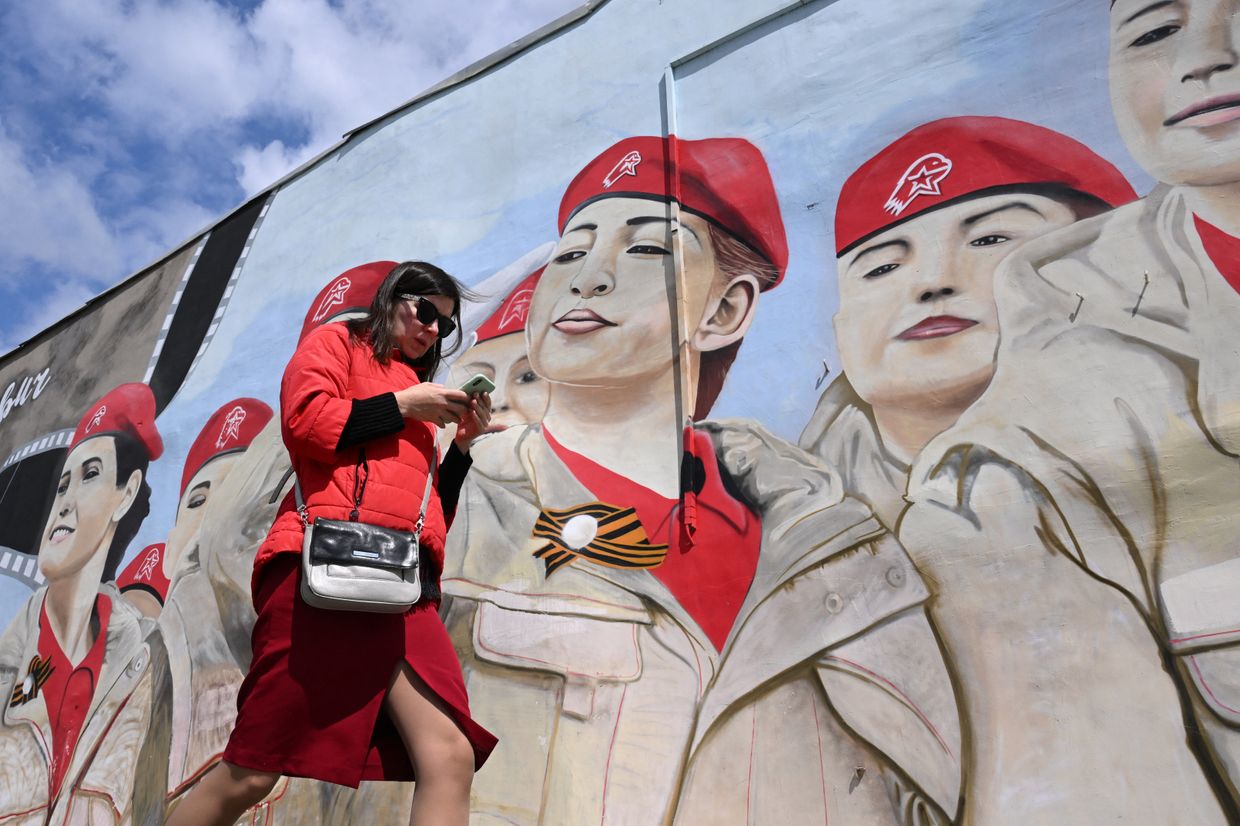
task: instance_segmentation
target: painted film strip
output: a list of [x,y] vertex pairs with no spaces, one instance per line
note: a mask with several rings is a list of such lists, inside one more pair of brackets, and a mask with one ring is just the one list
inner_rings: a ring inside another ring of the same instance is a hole
[[279,190],[274,188],[269,194],[248,234],[246,241],[217,307],[215,314],[191,365],[186,375],[191,375],[210,345],[226,310],[256,237],[263,223],[265,217]]
[[173,299],[169,307],[162,325],[161,330],[142,382],[149,384],[156,368],[175,315],[183,295],[201,255],[212,233],[208,232],[202,236],[183,275]]
[[[39,570],[36,556],[5,547],[0,546],[0,576],[5,576],[18,581],[32,589],[38,588],[44,584],[45,578]],[[68,447],[74,433],[74,429],[62,429],[42,436],[11,452],[0,467],[0,472],[29,457],[50,450]]]
[[42,586],[46,581],[38,566],[36,556],[27,554],[11,549],[0,547],[0,575],[17,580],[33,590]]
[[42,436],[13,451],[0,466],[0,473],[14,464],[30,456],[52,449],[67,447],[73,436],[74,429],[63,429]]

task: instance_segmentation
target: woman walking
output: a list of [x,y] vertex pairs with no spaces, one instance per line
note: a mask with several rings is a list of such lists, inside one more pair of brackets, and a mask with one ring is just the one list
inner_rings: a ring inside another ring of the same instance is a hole
[[409,822],[422,826],[466,824],[472,778],[496,744],[496,738],[471,719],[460,665],[438,613],[446,522],[470,462],[466,453],[490,421],[491,398],[420,381],[434,374],[443,353],[442,341],[458,326],[462,287],[441,269],[420,261],[396,265],[377,291],[366,317],[342,324],[325,324],[304,337],[286,368],[281,387],[281,427],[311,519],[348,519],[360,490],[359,521],[386,528],[413,532],[436,455],[436,428],[457,423],[457,434],[443,461],[428,501],[421,535],[423,598],[405,614],[322,610],[309,605],[299,596],[303,526],[291,495],[286,499],[254,561],[253,592],[258,619],[253,632],[253,660],[238,697],[239,717],[222,759],[171,814],[169,825],[229,824],[270,792],[280,775],[304,776],[355,787],[364,780],[418,780]]

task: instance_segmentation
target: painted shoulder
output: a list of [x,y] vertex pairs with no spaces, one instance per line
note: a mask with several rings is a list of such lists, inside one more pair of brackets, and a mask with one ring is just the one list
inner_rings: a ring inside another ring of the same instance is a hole
[[1079,257],[1097,258],[1109,254],[1126,258],[1132,255],[1134,243],[1141,244],[1150,242],[1150,232],[1141,228],[1154,218],[1166,199],[1168,192],[1161,187],[1149,196],[1087,219],[1082,220],[1031,241],[1009,256],[1009,261],[1024,261],[1039,271],[1060,261]]

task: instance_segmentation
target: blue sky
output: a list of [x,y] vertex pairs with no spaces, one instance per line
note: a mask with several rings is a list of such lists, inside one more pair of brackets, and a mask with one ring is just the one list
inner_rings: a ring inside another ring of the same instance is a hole
[[437,0],[20,0],[0,5],[0,353],[4,353],[190,237],[253,194],[334,143],[342,133],[388,111],[452,73],[580,5],[584,0],[473,0],[465,4]]

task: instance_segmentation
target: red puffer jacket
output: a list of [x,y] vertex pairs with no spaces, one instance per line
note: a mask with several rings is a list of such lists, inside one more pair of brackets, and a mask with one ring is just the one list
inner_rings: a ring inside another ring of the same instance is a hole
[[[347,520],[352,509],[354,483],[357,472],[358,446],[335,450],[355,400],[403,389],[419,381],[413,369],[397,356],[385,366],[378,363],[367,345],[352,342],[345,324],[331,323],[315,329],[303,339],[286,368],[281,385],[282,434],[311,517]],[[402,432],[367,442],[364,446],[369,472],[358,517],[363,523],[412,532],[416,522],[434,452],[434,425],[408,419]],[[304,532],[290,491],[255,559],[255,573],[276,553],[301,551]],[[438,492],[432,489],[420,544],[429,554],[436,571],[442,570],[446,528]]]

